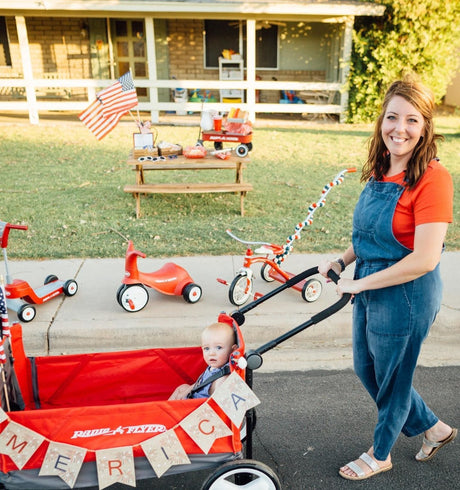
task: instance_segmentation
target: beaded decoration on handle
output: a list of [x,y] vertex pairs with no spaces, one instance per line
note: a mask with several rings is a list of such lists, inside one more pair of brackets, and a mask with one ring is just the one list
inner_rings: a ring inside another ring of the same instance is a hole
[[323,187],[320,199],[316,202],[310,205],[308,209],[308,214],[304,221],[296,225],[294,234],[287,237],[286,243],[283,247],[283,252],[280,254],[275,256],[274,261],[279,265],[283,262],[285,258],[292,250],[294,241],[300,239],[300,235],[304,227],[312,225],[313,220],[313,216],[315,212],[319,207],[323,207],[325,205],[326,197],[332,188],[343,183],[344,179],[346,173],[351,173],[356,172],[356,168],[349,168],[342,171],[330,182]]

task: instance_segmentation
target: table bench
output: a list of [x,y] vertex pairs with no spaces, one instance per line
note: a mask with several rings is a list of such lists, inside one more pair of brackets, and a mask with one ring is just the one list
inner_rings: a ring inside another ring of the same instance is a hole
[[[253,190],[253,185],[243,182],[243,171],[249,161],[248,157],[243,158],[232,156],[225,160],[220,159],[210,155],[203,158],[195,159],[188,159],[182,155],[164,160],[154,161],[140,161],[130,153],[127,163],[136,171],[136,184],[128,184],[124,186],[124,191],[133,194],[136,201],[136,218],[141,217],[140,200],[141,194],[162,194],[185,193],[240,193],[240,210],[241,216],[244,216],[244,198],[247,192]],[[147,183],[145,180],[145,171],[191,170],[212,170],[214,169],[231,169],[235,170],[235,181],[230,183]]]

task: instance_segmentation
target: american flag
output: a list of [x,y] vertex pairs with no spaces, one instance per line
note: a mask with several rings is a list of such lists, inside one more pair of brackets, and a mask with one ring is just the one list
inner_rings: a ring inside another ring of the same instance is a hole
[[6,296],[4,286],[0,283],[0,305],[1,327],[1,334],[0,349],[0,364],[4,364],[6,361],[6,357],[4,349],[4,342],[6,338],[10,336],[10,328],[8,318],[7,306],[6,301]]
[[112,85],[98,93],[95,100],[91,103],[89,107],[79,115],[80,119],[96,137],[99,140],[106,136],[117,124],[121,117],[138,104],[137,95],[130,72],[127,72]]
[[0,305],[1,327],[1,337],[10,337],[10,328],[9,324],[7,307],[5,290],[3,284],[0,284]]
[[104,116],[107,117],[120,113],[124,114],[136,106],[138,103],[137,95],[132,78],[131,73],[127,72],[122,76],[111,86],[100,92],[97,96],[102,102]]

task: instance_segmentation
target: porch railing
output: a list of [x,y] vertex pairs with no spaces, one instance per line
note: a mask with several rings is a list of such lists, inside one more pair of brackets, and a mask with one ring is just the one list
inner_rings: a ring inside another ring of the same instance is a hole
[[[217,102],[158,102],[158,89],[165,88],[173,90],[179,87],[187,90],[206,89],[218,90],[225,89],[245,89],[246,97],[245,103],[236,103],[231,105],[247,111],[251,120],[255,121],[257,113],[280,113],[337,114],[343,120],[348,102],[348,95],[341,83],[315,82],[257,81],[185,80],[159,80],[135,79],[135,87],[150,89],[150,101],[140,101],[138,107],[139,111],[151,113],[152,122],[158,122],[160,111],[201,112],[205,106],[209,110],[225,111],[229,109],[230,104]],[[0,100],[0,111],[22,111],[29,112],[30,123],[38,123],[40,111],[83,111],[95,98],[97,92],[103,88],[112,84],[113,80],[75,79],[51,79],[47,78],[28,80],[21,78],[2,78],[0,82],[0,93],[4,93],[6,89],[10,89],[17,99],[9,100]],[[314,96],[311,103],[270,103],[256,102],[256,92],[260,90],[287,91],[294,91],[298,94],[305,92],[312,94],[330,94],[339,93],[340,103],[336,104],[328,103],[326,97],[316,101]],[[44,88],[55,88],[62,92],[69,93],[71,89],[83,89],[87,92],[84,100],[74,101],[71,96],[66,100],[37,100]],[[21,92],[25,100],[18,100],[21,96]]]

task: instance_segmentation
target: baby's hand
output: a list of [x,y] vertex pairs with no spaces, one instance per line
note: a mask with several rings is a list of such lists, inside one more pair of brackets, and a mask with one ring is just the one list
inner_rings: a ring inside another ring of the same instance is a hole
[[168,400],[181,400],[186,399],[188,395],[193,387],[193,385],[184,384],[179,386],[175,389],[175,390],[171,395]]

